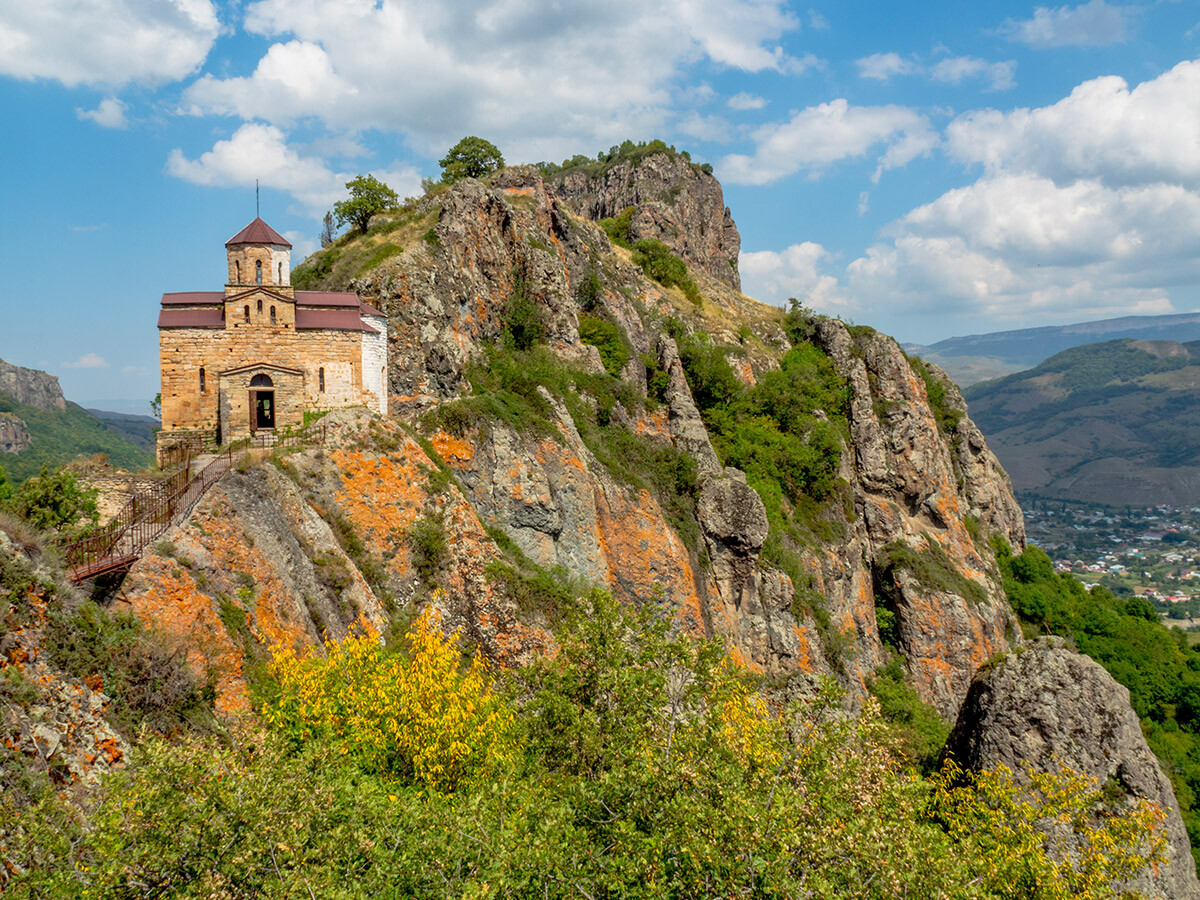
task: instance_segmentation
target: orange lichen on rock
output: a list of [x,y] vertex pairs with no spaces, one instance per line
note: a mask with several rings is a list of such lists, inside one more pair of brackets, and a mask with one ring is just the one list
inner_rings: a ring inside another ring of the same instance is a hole
[[456,468],[465,467],[473,459],[475,451],[474,446],[466,440],[452,435],[440,429],[430,437],[432,445],[440,457],[450,466]]

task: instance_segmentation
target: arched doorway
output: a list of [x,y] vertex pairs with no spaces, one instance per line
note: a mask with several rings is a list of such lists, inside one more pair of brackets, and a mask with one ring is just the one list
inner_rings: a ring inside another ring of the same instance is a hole
[[275,404],[272,378],[265,374],[259,374],[252,377],[250,384],[250,422],[251,432],[266,429],[275,429]]

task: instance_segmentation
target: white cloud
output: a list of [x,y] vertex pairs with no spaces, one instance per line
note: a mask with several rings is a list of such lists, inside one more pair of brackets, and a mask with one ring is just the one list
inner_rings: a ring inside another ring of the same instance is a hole
[[76,107],[76,116],[82,120],[91,120],[102,127],[114,129],[123,129],[127,127],[126,106],[120,99],[109,97],[102,100],[95,110],[86,110]]
[[735,183],[764,184],[803,170],[815,175],[833,163],[850,158],[864,158],[873,150],[879,151],[874,179],[878,180],[882,171],[904,165],[937,146],[938,138],[926,117],[906,107],[896,106],[850,107],[844,98],[799,111],[787,122],[764,125],[754,131],[755,152],[753,156],[734,154],[725,157],[720,164],[721,177]]
[[729,108],[740,111],[762,109],[767,105],[767,101],[763,97],[746,92],[741,92],[730,97],[727,103]]
[[299,119],[316,119],[333,132],[352,133],[372,128],[402,132],[418,151],[436,157],[465,133],[479,134],[497,143],[511,159],[555,159],[618,142],[632,134],[652,135],[667,117],[678,76],[701,60],[748,72],[790,72],[819,62],[813,56],[790,57],[779,39],[800,25],[783,0],[616,0],[570,4],[539,0],[455,0],[435,4],[409,0],[259,0],[246,7],[245,29],[275,41],[249,75],[229,78],[205,75],[185,91],[182,108],[195,114],[218,113],[284,126]]
[[985,174],[972,184],[951,191],[907,214],[888,229],[887,238],[847,267],[846,285],[864,305],[883,304],[914,312],[953,309],[1019,323],[1033,316],[1061,321],[1139,313],[1169,312],[1179,300],[1191,304],[1200,283],[1200,155],[1193,149],[1200,145],[1200,62],[1187,62],[1131,89],[1121,78],[1098,78],[1079,85],[1063,100],[1043,108],[972,112],[952,122],[947,131],[948,152],[967,164],[983,164]]
[[1129,33],[1129,9],[1109,5],[1105,0],[1092,0],[1088,3],[1073,7],[1037,7],[1031,20],[1008,20],[1000,30],[1013,40],[1037,48],[1049,48],[1067,46],[1107,46],[1125,41]]
[[1123,78],[1108,76],[1084,82],[1058,103],[1037,109],[1018,109],[1005,113],[995,110],[974,111],[958,118],[946,128],[949,153],[965,163],[981,163],[990,172],[1005,170],[1038,172],[1061,183],[1080,178],[1099,178],[1114,184],[1168,182],[1200,187],[1200,108],[1200,61],[1187,61],[1131,90]]
[[676,126],[680,132],[695,139],[708,142],[726,142],[732,139],[733,130],[729,122],[719,116],[711,115],[703,115],[693,112],[680,119]]
[[110,364],[103,358],[95,353],[90,352],[83,355],[73,362],[65,362],[61,363],[62,368],[77,369],[84,369],[107,368]]
[[0,74],[26,79],[44,78],[59,81],[69,87],[85,84],[118,86],[132,82],[153,85],[182,79],[196,70],[204,61],[221,28],[211,0],[92,0],[83,4],[74,0],[0,0]]
[[288,230],[282,234],[292,245],[291,257],[293,265],[306,258],[318,249],[319,243],[317,239],[300,231]]
[[821,31],[830,29],[830,24],[825,16],[813,9],[808,9],[809,27],[815,31]]
[[898,75],[909,75],[921,71],[921,67],[912,61],[903,57],[893,51],[886,53],[877,53],[857,60],[856,64],[860,77],[885,82]]
[[997,62],[992,62],[968,56],[944,58],[933,66],[929,74],[934,82],[956,85],[970,78],[983,78],[988,82],[990,91],[1004,91],[1012,89],[1015,85],[1016,62],[1012,60]]
[[839,285],[836,278],[822,271],[822,265],[830,259],[830,254],[819,244],[810,241],[792,245],[781,251],[757,251],[740,253],[739,268],[747,294],[762,300],[780,305],[787,299],[793,297],[816,310],[836,312],[853,308],[854,304]]
[[[305,156],[288,146],[284,132],[275,125],[243,124],[229,139],[217,142],[212,149],[194,160],[190,159],[178,147],[170,152],[166,168],[168,174],[199,185],[229,187],[253,185],[257,179],[264,186],[289,192],[300,203],[306,213],[319,216],[335,202],[345,196],[344,185],[353,175],[333,172],[321,158]],[[419,174],[409,166],[394,170],[373,172],[402,196],[419,192]]]

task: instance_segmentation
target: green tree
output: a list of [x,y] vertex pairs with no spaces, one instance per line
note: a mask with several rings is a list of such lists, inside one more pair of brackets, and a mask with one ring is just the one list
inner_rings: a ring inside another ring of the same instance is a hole
[[161,420],[162,416],[162,395],[160,391],[149,403],[153,417],[157,419]]
[[463,137],[438,163],[442,168],[442,182],[448,184],[464,178],[481,178],[505,166],[504,159],[499,149],[492,143],[476,136]]
[[57,531],[72,530],[82,524],[84,528],[97,522],[96,490],[80,486],[74,473],[64,468],[52,473],[44,464],[38,477],[28,479],[6,503],[6,507],[38,528]]
[[0,504],[12,498],[13,492],[12,485],[8,482],[7,477],[2,466],[0,466]]
[[359,175],[345,184],[351,196],[346,200],[335,203],[334,210],[338,225],[350,224],[357,228],[359,232],[365,234],[371,218],[378,212],[397,205],[399,201],[398,195],[387,185],[372,175]]

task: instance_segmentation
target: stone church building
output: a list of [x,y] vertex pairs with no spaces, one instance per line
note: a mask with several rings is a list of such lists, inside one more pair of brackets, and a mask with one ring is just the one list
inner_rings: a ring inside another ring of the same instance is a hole
[[224,291],[164,293],[159,316],[162,430],[158,434],[159,450],[186,441],[225,442],[302,423],[305,411],[362,405],[380,413],[387,413],[387,323],[385,315],[349,292],[294,291],[290,284],[290,243],[258,217],[226,243],[228,273]]

